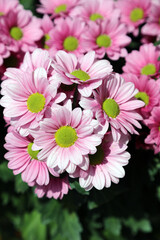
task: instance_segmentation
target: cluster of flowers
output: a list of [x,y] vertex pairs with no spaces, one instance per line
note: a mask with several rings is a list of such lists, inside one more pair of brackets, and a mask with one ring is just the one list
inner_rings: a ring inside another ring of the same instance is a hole
[[[140,121],[151,130],[145,141],[145,146],[154,149],[155,153],[159,152],[160,144],[159,128],[160,124],[160,106],[159,102],[160,84],[159,78],[160,62],[158,61],[159,49],[149,42],[151,37],[156,37],[154,31],[148,30],[153,28],[153,22],[160,31],[158,6],[160,9],[160,2],[129,0],[89,0],[85,1],[79,0],[40,0],[41,4],[37,11],[46,15],[41,19],[33,17],[30,11],[24,10],[17,0],[0,0],[0,58],[1,72],[5,71],[3,78],[0,103],[4,108],[4,118],[8,126],[5,147],[8,151],[4,157],[9,161],[8,166],[16,174],[21,174],[22,180],[30,186],[35,186],[35,193],[40,197],[47,196],[61,199],[70,189],[69,179],[73,178],[78,179],[81,187],[88,191],[94,187],[99,190],[110,186],[111,182],[118,183],[120,178],[124,177],[124,166],[129,163],[130,155],[126,150],[131,134],[138,134],[137,128],[141,129]],[[139,51],[134,50],[129,55],[125,47],[132,41],[126,33],[138,34],[139,27],[142,23],[143,43]],[[121,57],[125,57],[126,61],[122,75],[114,72],[109,60],[101,59],[105,56],[112,60],[117,60]],[[13,55],[17,60],[17,68],[6,68],[5,62]],[[153,11],[152,18],[149,13]]]

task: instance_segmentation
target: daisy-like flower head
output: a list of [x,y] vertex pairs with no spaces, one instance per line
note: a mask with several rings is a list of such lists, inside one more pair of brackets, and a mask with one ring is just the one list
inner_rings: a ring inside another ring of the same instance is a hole
[[117,74],[113,74],[107,78],[97,90],[93,90],[94,99],[82,97],[79,105],[85,109],[90,109],[94,112],[96,117],[103,129],[102,133],[104,134],[107,130],[110,124],[112,134],[115,141],[119,140],[122,132],[125,136],[128,132],[132,134],[137,132],[134,127],[141,128],[141,126],[137,120],[142,120],[142,117],[136,111],[136,109],[144,106],[144,102],[135,99],[134,96],[139,92],[135,88],[133,83],[126,83],[123,78],[122,78]]
[[88,51],[93,50],[96,52],[96,57],[99,58],[103,58],[105,54],[106,53],[109,58],[113,60],[117,60],[121,57],[125,57],[127,55],[127,51],[124,47],[128,45],[130,43],[131,39],[126,35],[127,31],[127,30],[124,24],[120,24],[118,18],[110,18],[112,19],[107,19],[98,24],[95,22],[89,22],[88,30],[87,31],[83,36],[83,44],[84,48]]
[[117,6],[121,11],[121,22],[125,23],[126,24],[128,28],[128,32],[132,32],[136,37],[139,33],[138,26],[145,22],[146,17],[148,16],[151,3],[151,1],[149,0],[142,1],[136,0],[120,0],[116,2]]
[[112,72],[112,67],[108,60],[102,60],[96,61],[95,55],[94,51],[89,52],[80,59],[78,59],[75,55],[71,54],[69,54],[63,51],[60,51],[56,54],[54,63],[52,65],[54,69],[57,73],[53,76],[53,81],[55,79],[64,84],[70,85],[74,84],[78,84],[78,91],[79,91],[81,95],[88,97],[92,94],[92,90],[96,88],[101,85],[102,81],[103,78],[108,75]]
[[57,51],[60,50],[64,50],[64,51],[73,53],[79,56],[80,55],[82,55],[85,51],[84,47],[82,45],[83,39],[82,41],[82,36],[85,34],[86,30],[85,22],[77,18],[75,19],[74,20],[68,17],[69,18],[64,19],[62,18],[55,22],[57,23],[53,30],[50,31],[50,40],[47,41],[47,45],[49,46],[49,51],[51,56],[54,56]]
[[91,152],[96,152],[96,146],[101,143],[101,137],[94,133],[94,127],[98,124],[96,120],[93,120],[93,117],[91,111],[83,111],[79,108],[76,108],[72,111],[71,111],[65,107],[62,107],[53,112],[51,119],[47,118],[42,121],[40,125],[40,131],[42,131],[42,134],[38,134],[38,132],[33,133],[35,139],[34,144],[34,149],[42,149],[38,155],[39,159],[47,159],[47,165],[52,168],[59,168],[61,172],[66,171],[72,173],[76,170],[76,166],[82,166],[86,165],[83,156]]
[[122,75],[126,82],[133,82],[135,86],[139,91],[135,96],[137,99],[141,100],[146,104],[140,110],[144,118],[148,118],[153,108],[157,105],[158,105],[160,89],[159,82],[158,83],[153,79],[148,79],[147,76],[142,76],[139,78],[135,75],[131,74],[127,73],[129,74],[124,74]]
[[141,75],[145,75],[149,77],[151,76],[155,76],[159,72],[160,68],[160,61],[158,61],[158,58],[160,53],[152,43],[148,44],[145,44],[140,47],[139,51],[135,50],[134,50],[129,54],[126,57],[126,63],[124,67],[123,66],[123,71],[126,73],[132,73],[138,76],[138,77]]
[[69,15],[70,11],[78,4],[79,0],[40,0],[40,2],[42,5],[38,8],[37,9],[38,12],[45,14],[51,14],[51,17],[65,16]]
[[[22,174],[22,180],[25,182],[30,183],[34,182],[40,185],[48,185],[49,181],[49,170],[46,163],[42,161],[39,161],[38,156],[39,151],[34,151],[32,150],[33,140],[34,140],[32,136],[24,137],[22,137],[19,133],[14,130],[11,130],[6,136],[5,141],[6,139],[6,144],[3,146],[9,151],[5,154],[5,158],[9,161],[8,166],[9,169],[12,169],[14,174],[16,175],[20,173]],[[56,177],[60,175],[58,174],[52,170],[51,169],[52,174]]]
[[111,186],[111,182],[118,183],[120,178],[124,177],[125,173],[123,166],[127,165],[130,158],[130,154],[126,151],[127,145],[127,138],[123,136],[120,140],[119,142],[114,142],[112,137],[110,133],[107,133],[104,137],[100,146],[98,146],[97,151],[94,155],[88,155],[84,156],[89,160],[89,166],[88,170],[85,171],[81,169],[77,169],[77,173],[78,171],[80,172],[75,174],[79,175],[79,182],[81,187],[88,191],[94,187],[99,190],[103,189],[105,187],[107,188]]
[[147,22],[142,28],[141,32],[143,33],[141,34],[155,36],[160,35],[160,1],[159,4],[152,4],[151,7],[150,12],[148,17]]
[[56,177],[51,177],[48,185],[42,185],[44,186],[38,185],[36,185],[35,193],[36,193],[39,198],[41,198],[45,195],[49,198],[59,199],[57,198],[62,199],[64,195],[68,194],[69,189],[71,189],[70,185],[69,184],[68,178],[69,177],[65,176],[60,178]]
[[7,15],[9,11],[18,11],[18,10],[21,5],[20,5],[18,0],[0,0],[0,17],[3,16]]
[[156,155],[159,151],[160,153],[160,107],[158,106],[156,107],[154,107],[151,113],[151,115],[149,119],[144,120],[145,123],[150,130],[150,133],[145,140],[145,143],[148,144],[152,144]]
[[107,18],[109,19],[110,18],[119,17],[119,11],[117,8],[115,11],[115,6],[114,1],[110,0],[86,0],[88,1],[84,1],[81,5],[74,8],[70,15],[70,16],[77,17],[77,16],[81,18],[86,22],[90,21],[94,21],[98,22],[103,20]]
[[[48,106],[53,102],[58,102],[57,100],[58,96],[56,95],[56,91],[52,91],[52,87],[49,83],[47,79],[47,75],[43,68],[37,68],[34,72],[34,76],[32,73],[24,72],[18,69],[11,69],[6,75],[10,78],[2,82],[2,93],[4,95],[1,100],[1,105],[5,107],[4,112],[4,116],[11,118],[11,122],[15,127],[17,129],[23,134],[29,134],[28,130],[36,128],[39,126],[39,122],[43,119],[45,112]],[[61,95],[61,93],[58,94]],[[64,100],[65,95],[63,99]]]
[[10,11],[5,18],[1,19],[0,25],[1,33],[1,41],[6,45],[8,50],[15,52],[19,52],[17,51],[21,50],[24,52],[31,51],[33,51],[36,46],[37,46],[35,42],[41,39],[41,38],[43,34],[42,30],[40,28],[40,20],[37,18],[32,16],[32,13],[23,9],[19,10],[21,11],[15,12]]

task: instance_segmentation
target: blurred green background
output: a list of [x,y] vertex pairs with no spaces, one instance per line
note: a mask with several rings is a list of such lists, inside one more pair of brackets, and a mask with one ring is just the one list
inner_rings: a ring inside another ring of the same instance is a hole
[[[132,156],[129,165],[125,167],[126,173],[125,178],[121,179],[118,185],[112,184],[111,188],[100,191],[93,189],[89,192],[83,191],[77,182],[72,183],[72,190],[62,200],[46,199],[48,198],[38,199],[36,196],[33,189],[28,187],[26,183],[23,183],[20,176],[14,176],[11,170],[7,169],[7,161],[3,159],[5,151],[3,147],[6,130],[3,126],[5,125],[2,116],[2,108],[1,111],[1,121],[0,174],[0,240],[82,240],[160,240],[160,155],[154,156],[151,151],[137,150],[135,148],[136,139],[134,136],[129,145],[129,151]],[[20,0],[26,9],[30,9],[35,14],[40,17],[35,11],[38,2],[33,0]],[[118,63],[119,72],[121,68],[120,64],[125,63],[122,58]],[[112,62],[116,71],[118,71],[117,66],[117,62]],[[133,47],[138,47],[137,42],[132,42]]]

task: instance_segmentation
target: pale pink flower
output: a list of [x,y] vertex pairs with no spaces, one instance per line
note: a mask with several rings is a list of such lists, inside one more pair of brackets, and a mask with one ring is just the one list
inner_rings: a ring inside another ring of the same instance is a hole
[[160,2],[159,0],[159,4],[152,4],[151,7],[147,20],[147,23],[143,26],[141,32],[143,33],[141,34],[155,36],[160,35]]
[[145,44],[140,47],[139,51],[135,50],[134,50],[126,56],[126,63],[124,67],[123,66],[123,71],[126,73],[132,73],[138,76],[138,77],[141,75],[145,75],[149,77],[151,76],[155,76],[159,72],[160,68],[160,61],[158,61],[158,58],[160,53],[152,43],[148,44]]
[[10,11],[5,17],[1,19],[0,23],[1,35],[1,42],[3,42],[6,46],[9,51],[17,52],[21,50],[24,52],[31,51],[33,51],[36,47],[36,41],[40,40],[43,34],[42,30],[40,28],[40,20],[32,15],[31,11],[27,11],[22,9],[20,11],[16,12]]
[[5,44],[0,42],[0,65],[1,67],[3,63],[3,59],[8,58],[10,55],[10,53],[6,47]]
[[11,124],[15,126],[15,128],[19,130],[24,135],[29,134],[28,130],[36,128],[39,126],[39,122],[43,119],[45,112],[49,106],[53,103],[59,103],[65,99],[65,94],[63,93],[56,94],[56,90],[52,92],[53,87],[48,83],[46,71],[42,68],[38,68],[34,71],[34,75],[32,72],[23,72],[19,69],[11,69],[6,73],[8,78],[8,79],[4,80],[2,84],[2,95],[4,94],[1,100],[1,105],[5,107],[4,112],[4,116],[11,118]]
[[83,46],[87,51],[94,50],[96,53],[96,57],[99,58],[103,58],[106,53],[108,57],[109,58],[113,60],[117,60],[121,57],[125,57],[127,55],[127,51],[124,47],[128,45],[131,41],[130,37],[126,36],[127,31],[126,27],[124,24],[120,24],[118,18],[110,18],[112,19],[107,19],[103,21],[98,24],[95,22],[89,22],[88,25],[88,30],[84,33],[83,38]]
[[94,128],[98,124],[96,120],[93,120],[93,117],[91,111],[83,111],[79,108],[76,108],[72,111],[71,111],[65,107],[62,107],[53,111],[51,118],[47,118],[43,120],[40,124],[40,128],[41,134],[37,131],[32,131],[33,135],[35,138],[33,149],[42,149],[38,155],[39,159],[46,159],[48,166],[52,168],[59,168],[61,172],[65,171],[72,173],[76,170],[76,166],[80,166],[82,168],[87,165],[84,161],[83,155],[85,155],[92,152],[96,152],[96,146],[101,143],[101,137],[94,133]]
[[160,107],[158,106],[159,107],[154,107],[151,113],[151,115],[149,119],[147,119],[144,121],[147,126],[150,130],[150,133],[145,140],[145,143],[148,144],[152,144],[152,145],[154,149],[155,154],[158,154],[156,153],[160,152]]
[[43,161],[39,161],[38,157],[37,155],[39,151],[33,151],[32,148],[34,138],[30,136],[26,137],[22,137],[19,133],[12,129],[6,136],[5,138],[6,142],[4,146],[8,151],[5,155],[5,157],[9,162],[8,164],[8,168],[13,170],[14,175],[21,173],[22,179],[25,182],[30,183],[34,182],[40,185],[47,185],[49,182],[49,172],[53,174],[52,175],[56,176],[60,176],[53,170],[48,168],[46,163]]
[[134,83],[135,87],[139,92],[134,96],[138,99],[141,100],[145,103],[144,107],[140,108],[140,111],[142,115],[144,118],[148,118],[153,108],[157,105],[158,105],[159,101],[160,87],[158,82],[153,79],[148,79],[148,77],[143,75],[138,78],[136,75],[131,74],[127,73],[129,74],[122,74],[122,76],[125,80],[126,82],[130,82]]
[[74,17],[78,17],[77,16],[81,18],[86,22],[90,21],[94,21],[98,22],[106,19],[115,18],[115,17],[118,18],[120,14],[120,11],[117,9],[115,9],[115,4],[113,0],[86,0],[88,1],[84,1],[81,5],[74,8],[72,12],[71,10],[70,16]]
[[82,45],[83,40],[82,37],[86,32],[86,28],[85,23],[81,20],[77,18],[76,19],[72,19],[68,17],[68,18],[65,19],[61,18],[56,21],[56,26],[50,32],[50,40],[47,41],[47,45],[49,46],[49,51],[51,56],[54,56],[55,54],[58,50],[62,50],[76,54],[77,56],[82,55],[85,51],[84,47]]
[[70,185],[69,184],[68,177],[66,176],[62,178],[55,177],[51,177],[48,185],[42,185],[44,186],[38,185],[36,185],[35,192],[39,198],[42,198],[44,196],[49,197],[47,198],[62,199],[64,195],[68,194],[69,189],[71,189]]
[[40,45],[43,47],[41,48],[48,49],[49,49],[49,45],[48,47],[47,42],[50,38],[49,32],[53,29],[54,25],[53,27],[53,22],[48,15],[44,15],[41,21],[41,28],[43,32],[43,37],[42,37]]
[[86,189],[84,190],[88,191],[94,187],[99,190],[103,189],[105,187],[107,188],[111,186],[111,182],[113,182],[117,184],[119,182],[119,178],[123,178],[125,174],[125,172],[123,166],[127,165],[130,158],[130,154],[126,151],[127,147],[127,138],[123,136],[118,142],[113,141],[113,139],[110,133],[109,133],[104,136],[102,143],[98,148],[97,152],[93,155],[86,155],[85,157],[90,162],[88,170],[77,169],[77,173],[76,173],[79,177],[79,182],[81,187]]
[[79,3],[79,0],[40,0],[41,5],[37,9],[38,12],[45,14],[51,14],[51,18],[52,17],[66,16],[69,15],[70,11]]
[[134,96],[139,92],[135,88],[133,83],[126,83],[120,75],[116,74],[112,74],[103,81],[101,86],[97,89],[93,90],[93,94],[94,98],[88,98],[82,97],[80,102],[80,106],[85,109],[91,109],[95,114],[95,116],[99,122],[99,123],[103,128],[102,132],[103,134],[108,130],[109,124],[111,129],[112,134],[115,141],[119,140],[122,133],[126,135],[128,132],[132,134],[134,133],[138,134],[134,127],[141,128],[140,123],[136,120],[142,120],[142,117],[137,113],[137,109],[144,106],[144,102],[135,99]]
[[2,16],[6,16],[4,15],[8,14],[9,11],[18,11],[18,10],[21,5],[20,5],[18,0],[0,0],[0,17]]
[[121,11],[121,22],[125,23],[126,24],[128,28],[128,32],[130,32],[134,34],[136,36],[138,35],[139,31],[138,27],[143,23],[144,23],[146,18],[149,14],[149,13],[151,2],[150,0],[141,1],[137,0],[118,0],[116,5]]
[[101,60],[97,61],[95,57],[95,52],[93,51],[89,52],[80,59],[78,59],[75,55],[66,53],[67,52],[62,51],[58,51],[56,55],[55,54],[55,59],[52,65],[56,73],[53,76],[53,81],[58,80],[62,83],[64,84],[71,85],[75,83],[78,84],[78,90],[80,94],[86,97],[88,97],[92,94],[92,90],[100,86],[102,82],[102,79],[108,75],[112,72],[112,67],[108,60]]

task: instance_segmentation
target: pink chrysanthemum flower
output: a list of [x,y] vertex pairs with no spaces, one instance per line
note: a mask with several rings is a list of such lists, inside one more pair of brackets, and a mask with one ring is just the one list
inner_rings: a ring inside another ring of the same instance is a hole
[[102,60],[96,61],[95,55],[95,51],[92,51],[83,56],[80,60],[74,55],[73,54],[69,54],[63,51],[58,51],[55,57],[55,60],[52,65],[54,69],[57,73],[53,76],[53,82],[54,80],[55,79],[64,84],[71,85],[75,83],[78,84],[78,90],[80,94],[86,97],[88,97],[92,94],[92,90],[100,86],[104,77],[108,75],[112,72],[112,67],[108,60]]
[[32,12],[28,11],[22,9],[18,12],[14,12],[10,11],[0,22],[1,36],[1,41],[6,45],[8,50],[10,51],[17,52],[21,50],[24,52],[31,51],[33,51],[37,45],[36,46],[36,41],[40,40],[43,34],[42,30],[40,28],[40,20],[37,18],[32,16]]
[[70,16],[77,17],[77,16],[81,18],[86,22],[91,21],[96,21],[98,22],[107,18],[109,19],[110,18],[119,17],[120,11],[117,9],[115,9],[115,5],[113,0],[86,0],[88,1],[84,1],[81,5],[74,8],[70,15]]
[[151,115],[149,119],[144,120],[145,124],[149,127],[150,131],[150,133],[145,140],[145,143],[148,144],[152,144],[156,155],[159,151],[160,153],[160,107],[158,106],[159,107],[154,107],[154,108],[151,113]]
[[132,32],[135,36],[137,36],[139,32],[138,26],[145,22],[146,17],[148,16],[151,2],[150,0],[141,1],[137,0],[118,0],[117,2],[117,6],[121,11],[121,22],[122,22],[126,24],[128,28],[128,32]]
[[120,24],[118,18],[110,18],[112,19],[107,19],[98,24],[95,22],[89,22],[88,27],[88,29],[83,36],[83,46],[87,51],[94,50],[96,53],[97,58],[103,58],[105,54],[106,53],[109,58],[113,60],[117,60],[121,57],[125,57],[127,55],[127,51],[124,47],[128,45],[131,41],[130,37],[126,36],[127,30],[124,24]]
[[49,51],[51,56],[54,56],[55,54],[58,50],[62,50],[76,54],[77,56],[82,55],[85,51],[84,47],[82,45],[83,40],[82,37],[85,34],[86,30],[85,22],[77,18],[76,19],[72,19],[68,17],[69,18],[64,19],[62,18],[55,22],[57,23],[53,30],[50,31],[50,40],[47,41],[47,45],[49,46]]
[[65,16],[69,15],[70,11],[79,3],[79,0],[40,0],[40,1],[42,5],[38,8],[37,9],[38,12],[45,14],[51,14],[51,17]]
[[93,119],[92,113],[89,111],[83,111],[79,108],[76,108],[72,111],[71,111],[65,107],[62,107],[53,112],[51,118],[47,118],[43,120],[40,124],[40,129],[42,132],[40,135],[36,130],[33,134],[35,138],[34,145],[34,149],[42,149],[38,155],[40,159],[47,159],[47,165],[52,168],[59,168],[62,172],[66,170],[67,172],[72,173],[76,170],[76,166],[80,166],[82,168],[87,165],[84,161],[83,155],[96,151],[96,146],[101,143],[101,137],[94,133],[94,127],[97,126],[97,121]]
[[10,78],[2,82],[2,94],[4,94],[1,100],[1,105],[5,107],[4,112],[4,116],[11,118],[11,122],[15,127],[17,129],[24,135],[29,134],[28,130],[36,128],[39,126],[39,123],[43,118],[48,106],[52,103],[59,103],[65,99],[65,93],[60,93],[56,95],[56,91],[52,91],[53,87],[49,83],[47,79],[46,71],[42,68],[38,68],[34,71],[34,75],[28,72],[23,72],[18,69],[11,69],[7,76]]
[[10,53],[6,47],[5,44],[0,42],[0,65],[1,67],[3,63],[3,59],[8,58],[10,55]]
[[43,32],[43,36],[41,40],[41,44],[42,48],[47,49],[49,49],[49,45],[48,47],[47,42],[50,38],[49,32],[53,29],[53,22],[48,15],[44,15],[41,21],[41,28]]
[[143,26],[141,32],[143,33],[141,34],[155,36],[160,35],[160,2],[159,0],[159,4],[152,4],[149,15],[148,16],[147,23]]
[[[8,166],[9,169],[12,169],[14,174],[16,175],[20,173],[22,174],[22,180],[28,183],[32,183],[33,181],[38,184],[41,185],[48,185],[49,181],[49,170],[46,163],[42,161],[39,161],[38,156],[39,151],[33,151],[32,148],[33,142],[33,138],[30,136],[26,137],[22,137],[19,133],[13,130],[6,135],[5,141],[6,139],[6,144],[3,146],[9,151],[5,154],[5,158],[9,161]],[[54,170],[50,169],[50,173],[55,176],[60,176]]]
[[52,177],[51,176],[50,181],[48,185],[42,185],[44,186],[38,185],[36,185],[35,193],[36,193],[39,198],[41,198],[45,195],[49,198],[59,199],[57,198],[62,199],[65,194],[68,194],[69,189],[71,189],[70,185],[69,184],[68,177],[66,176],[62,178]]
[[3,16],[4,16],[10,12],[8,11],[18,11],[18,10],[21,5],[19,5],[19,1],[17,0],[0,0],[0,17]]
[[148,118],[153,108],[157,105],[158,105],[159,101],[160,87],[158,82],[153,79],[148,79],[147,76],[142,76],[139,78],[135,75],[131,74],[127,73],[129,74],[124,74],[122,75],[126,82],[132,82],[138,90],[139,92],[134,96],[138,99],[141,100],[146,104],[140,110],[144,118]]
[[125,172],[123,166],[127,165],[130,158],[130,154],[126,151],[127,145],[127,141],[126,137],[122,136],[119,142],[114,142],[112,137],[110,133],[106,134],[102,142],[102,143],[98,148],[97,152],[93,155],[86,155],[87,161],[89,158],[89,167],[86,171],[77,169],[77,172],[79,171],[79,173],[76,173],[79,177],[79,182],[81,187],[88,191],[94,187],[99,190],[103,189],[105,187],[107,188],[111,186],[111,182],[117,183],[119,182],[119,178],[123,178],[125,174]]
[[85,109],[90,109],[94,112],[96,117],[103,129],[102,133],[104,134],[107,130],[110,124],[112,134],[115,141],[119,140],[122,133],[126,135],[128,132],[132,134],[137,132],[134,127],[141,128],[141,126],[137,120],[142,120],[142,117],[136,112],[136,108],[137,109],[144,106],[144,102],[135,99],[134,96],[139,92],[135,88],[133,83],[126,83],[120,75],[116,74],[112,75],[103,81],[101,86],[97,89],[93,91],[94,98],[86,98],[82,97],[79,105]]
[[[126,73],[132,73],[138,76],[138,77],[141,75],[151,76],[155,76],[159,72],[160,68],[160,61],[158,61],[158,58],[160,53],[152,43],[148,44],[145,44],[140,47],[139,51],[135,50],[134,50],[129,54],[126,57],[126,63],[124,67],[123,66],[123,71]],[[137,60],[138,58],[138,62]]]

